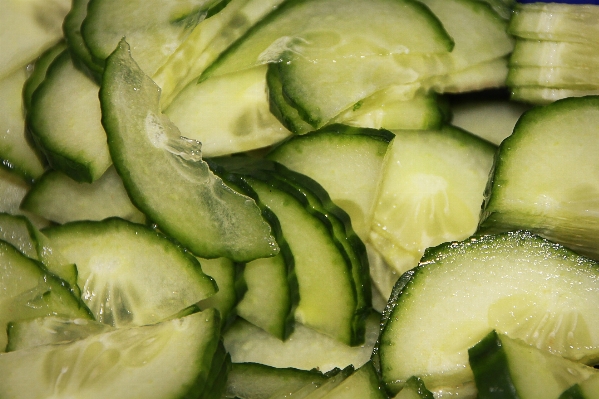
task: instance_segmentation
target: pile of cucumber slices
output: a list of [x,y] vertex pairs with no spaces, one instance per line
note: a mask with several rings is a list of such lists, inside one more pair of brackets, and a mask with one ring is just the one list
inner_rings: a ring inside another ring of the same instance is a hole
[[560,3],[501,0],[6,0],[0,18],[0,319],[0,398],[291,399],[531,398],[582,399],[599,397],[599,241],[599,177],[598,4],[577,1]]

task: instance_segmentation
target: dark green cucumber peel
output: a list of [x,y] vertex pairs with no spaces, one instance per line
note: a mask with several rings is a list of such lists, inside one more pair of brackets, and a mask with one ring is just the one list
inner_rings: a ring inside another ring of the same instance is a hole
[[515,399],[519,398],[510,376],[509,366],[507,356],[503,350],[501,341],[498,337],[496,331],[492,331],[482,340],[477,344],[468,350],[470,364],[473,371],[478,392],[478,397],[482,399],[506,399],[511,398]]

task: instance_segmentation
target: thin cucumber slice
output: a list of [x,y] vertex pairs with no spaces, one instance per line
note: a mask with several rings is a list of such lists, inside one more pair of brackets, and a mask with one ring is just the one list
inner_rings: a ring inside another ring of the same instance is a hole
[[142,225],[135,224],[116,218],[97,222],[87,221],[75,222],[42,230],[53,251],[57,252],[69,262],[77,265],[79,286],[82,290],[82,297],[98,321],[117,327],[151,324],[165,319],[209,296],[216,292],[215,282],[203,273],[197,260],[164,236]]
[[0,133],[0,160],[4,166],[8,167],[29,181],[36,179],[42,174],[45,168],[45,162],[38,150],[30,141],[25,129],[25,119],[23,113],[23,99],[22,90],[27,78],[27,70],[23,66],[0,80]]
[[16,215],[23,214],[28,217],[31,222],[37,227],[47,226],[49,222],[42,218],[38,217],[20,209],[20,204],[30,188],[30,184],[19,175],[1,166],[0,167],[0,212],[8,213]]
[[[239,316],[282,340],[286,339],[293,329],[294,309],[298,300],[293,296],[297,294],[297,287],[292,288],[289,279],[289,257],[294,257],[289,250],[286,256],[282,250],[278,255],[268,258],[257,259],[243,265],[242,277],[247,290],[237,305],[236,310]],[[294,264],[292,260],[292,271]]]
[[351,219],[353,229],[363,241],[367,239],[377,194],[385,155],[393,136],[390,131],[358,128],[340,125],[331,125],[309,135],[293,137],[274,148],[266,157],[280,163],[290,169],[314,179],[325,189],[333,202],[347,212]]
[[518,38],[567,42],[596,44],[599,33],[599,6],[590,4],[571,4],[538,2],[529,4],[518,4],[515,8],[509,27],[509,32]]
[[478,392],[478,398],[483,399],[496,398],[501,391],[503,398],[532,399],[540,398],[557,399],[563,391],[573,385],[599,375],[599,371],[589,366],[566,359],[562,357],[526,344],[520,340],[512,339],[505,335],[492,331],[478,343],[468,350],[470,365],[474,374]]
[[526,86],[536,86],[575,90],[599,90],[599,81],[596,68],[562,67],[521,66],[511,66],[506,80],[506,84],[511,87]]
[[395,396],[395,399],[434,399],[433,393],[429,391],[426,387],[424,383],[420,378],[413,376],[407,380],[404,386],[397,396]]
[[115,398],[125,398],[138,397],[162,399],[190,397],[198,397],[211,382],[206,380],[217,347],[219,332],[219,320],[215,311],[206,311],[181,318],[149,326],[115,330],[63,345],[47,345],[8,353],[0,355],[0,396],[15,398],[46,398],[49,393],[58,397]]
[[215,280],[218,288],[218,292],[211,296],[198,302],[199,308],[203,310],[210,308],[215,308],[220,312],[222,325],[225,327],[231,322],[235,315],[235,308],[242,295],[237,286],[237,272],[234,262],[226,258],[216,258],[214,259],[199,259],[203,271]]
[[291,394],[309,384],[315,385],[323,383],[327,379],[326,375],[316,370],[303,370],[292,368],[278,368],[256,363],[234,363],[230,372],[226,390],[225,397],[229,398],[252,399],[267,399],[280,392],[284,392]]
[[61,39],[62,33],[61,27],[64,18],[70,8],[70,0],[33,0],[29,1],[7,0],[3,2],[3,11],[0,15],[0,52],[2,56],[0,60],[0,79],[1,79],[30,62]]
[[574,385],[563,392],[559,397],[559,399],[592,399],[596,397],[599,393],[599,376],[595,375],[580,383]]
[[49,67],[44,80],[33,94],[30,108],[27,114],[27,122],[35,140],[43,151],[52,167],[63,172],[78,181],[90,182],[99,178],[111,164],[105,133],[100,122],[101,112],[98,97],[98,85],[73,64],[70,53],[65,50],[61,55],[57,56]]
[[516,0],[478,0],[489,4],[494,11],[504,19],[509,20],[512,16],[512,12],[513,8],[516,3]]
[[352,126],[378,129],[401,130],[424,130],[440,128],[447,117],[440,106],[434,93],[419,90],[420,84],[404,85],[397,85],[380,91],[358,102],[351,108],[336,117],[334,121]]
[[124,2],[117,0],[90,0],[87,9],[87,13],[81,25],[81,34],[93,57],[100,62],[104,61],[115,49],[122,38],[126,37],[133,49],[134,56],[141,68],[146,74],[151,75],[160,67],[185,39],[200,21],[206,16],[208,9],[221,0],[199,0],[168,2],[155,1],[151,3],[143,0],[131,0]]
[[467,350],[487,335],[492,329],[558,355],[588,364],[595,364],[599,358],[599,331],[594,324],[599,318],[599,311],[595,305],[599,291],[597,287],[599,269],[597,264],[558,245],[526,232],[514,232],[505,234],[473,237],[465,241],[444,244],[428,251],[417,268],[407,273],[398,281],[386,312],[378,348],[383,379],[390,392],[397,392],[410,376],[419,375],[431,391],[446,387],[459,386],[474,381],[468,362]]
[[518,122],[513,133],[500,147],[481,216],[480,228],[486,231],[502,231],[525,228],[570,247],[580,253],[598,257],[599,217],[595,194],[599,189],[596,184],[598,163],[595,153],[596,142],[594,125],[599,121],[599,96],[591,96],[582,98],[570,98],[542,107],[536,107],[525,113]]
[[113,330],[114,328],[106,324],[92,320],[79,318],[71,318],[52,316],[47,316],[30,319],[22,320],[9,323],[7,328],[8,342],[6,349],[7,352],[30,348],[43,345],[56,344],[61,344],[78,340]]
[[309,399],[320,399],[326,397],[330,392],[334,390],[338,387],[349,378],[353,375],[354,371],[354,366],[349,366],[344,369],[329,378],[329,379],[316,389],[312,390],[311,387],[307,387],[309,391],[308,393],[304,393],[304,391],[298,392],[291,396],[297,399],[311,398]]
[[165,232],[176,239],[198,256],[208,258],[225,257],[238,261],[245,261],[276,255],[278,249],[269,227],[262,217],[259,209],[253,200],[232,190],[210,171],[207,164],[202,160],[199,142],[181,138],[178,129],[160,112],[159,105],[160,90],[139,68],[131,57],[126,42],[121,42],[118,48],[108,60],[100,93],[102,112],[102,122],[106,129],[111,156],[133,203],[153,220]]
[[282,341],[246,321],[239,319],[224,334],[224,343],[227,350],[231,353],[232,361],[236,363],[250,362],[263,364],[279,368],[291,367],[304,370],[317,369],[322,372],[327,372],[337,367],[342,368],[351,365],[357,368],[368,362],[379,334],[380,324],[380,315],[373,312],[366,322],[366,337],[363,345],[351,347],[335,339],[300,324],[296,324],[294,332],[287,341]]
[[82,63],[99,81],[102,73],[102,62],[98,61],[91,53],[84,40],[81,31],[81,26],[87,14],[88,5],[90,0],[73,0],[70,11],[65,17],[63,27],[64,37],[75,62]]
[[599,89],[585,90],[586,89],[558,88],[539,86],[519,86],[511,88],[511,100],[518,101],[534,105],[547,105],[556,101],[572,97],[576,97],[595,96],[599,95]]
[[[164,112],[180,130],[182,135],[201,142],[203,156],[212,157],[259,149],[277,143],[292,135],[269,111],[268,95],[266,91],[266,78],[267,66],[265,65],[199,82],[192,82],[176,96]],[[226,109],[226,118],[222,115]]]
[[558,41],[545,41],[518,39],[515,44],[514,50],[510,56],[510,66],[516,67],[525,66],[548,67],[562,67],[595,68],[599,63],[599,53],[597,50],[597,45],[591,45],[587,43],[577,43]]
[[478,225],[480,209],[488,176],[492,166],[495,146],[460,129],[448,125],[437,131],[397,131],[384,167],[383,176],[371,228],[371,243],[399,273],[408,270],[396,260],[406,259],[406,254],[413,254],[417,260],[427,248],[449,241],[464,239],[474,233]]
[[22,106],[21,113],[30,109],[32,97],[34,92],[44,80],[48,69],[56,57],[60,55],[66,48],[66,42],[61,41],[47,50],[36,59],[33,63],[28,65],[27,69],[30,75],[22,86]]
[[230,0],[222,10],[199,24],[199,25],[177,49],[153,77],[157,84],[162,88],[163,92],[161,101],[165,106],[187,85],[194,80],[228,48],[235,42],[242,37],[255,25],[271,12],[277,9],[284,0]]
[[439,93],[458,93],[478,91],[504,87],[509,70],[507,57],[502,57],[483,62],[466,68],[445,74],[432,77],[422,84],[429,89]]
[[3,260],[3,276],[0,282],[0,323],[3,327],[0,336],[0,351],[3,351],[7,344],[6,326],[10,322],[44,316],[57,315],[69,317],[91,319],[92,315],[82,301],[73,295],[67,283],[49,272],[41,263],[27,257],[11,244],[0,240],[0,254]]
[[[112,166],[103,175],[92,183],[78,182],[59,171],[49,170],[36,181],[21,202],[21,208],[38,216],[60,224],[80,220],[93,220],[98,221],[110,217],[118,217],[139,223],[145,223],[146,217],[131,202],[120,178]],[[69,205],[66,209],[64,205],[66,201]]]
[[[314,46],[321,46],[320,50],[331,56],[337,51],[348,47],[355,50],[352,56],[381,54],[430,53],[444,53],[451,50],[453,43],[435,16],[420,4],[412,1],[398,1],[378,0],[366,3],[345,0],[309,1],[292,0],[286,2],[258,24],[228,50],[203,74],[203,78],[220,75],[270,62],[281,62],[280,54],[286,50],[306,50],[303,44],[310,43]],[[324,57],[329,60],[335,57]],[[319,59],[324,54],[319,53]]]

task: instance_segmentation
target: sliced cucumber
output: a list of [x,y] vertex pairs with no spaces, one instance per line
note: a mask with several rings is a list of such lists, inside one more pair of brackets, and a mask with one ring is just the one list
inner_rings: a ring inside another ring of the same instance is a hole
[[474,374],[478,392],[478,399],[497,398],[500,393],[503,398],[533,399],[540,398],[557,399],[563,391],[573,385],[599,375],[599,371],[589,366],[566,359],[562,357],[526,344],[520,340],[512,339],[505,335],[492,331],[478,343],[468,350],[470,365]]
[[599,257],[597,242],[599,235],[599,206],[596,201],[598,164],[595,155],[594,125],[599,121],[599,96],[565,99],[543,107],[537,107],[525,113],[518,122],[513,133],[500,147],[493,175],[490,181],[484,208],[481,217],[481,229],[488,231],[501,231],[525,228],[570,247],[581,253]]
[[63,172],[78,181],[92,182],[101,176],[112,163],[106,142],[106,135],[100,122],[101,114],[98,98],[98,85],[83,72],[76,68],[68,51],[65,51],[50,64],[45,78],[33,94],[30,108],[27,115],[27,122],[34,138],[43,151],[52,167]]
[[100,93],[102,112],[102,122],[106,129],[110,151],[117,170],[133,203],[153,220],[164,231],[176,239],[198,256],[209,258],[224,257],[239,261],[246,261],[275,255],[279,250],[269,228],[254,201],[232,190],[210,171],[207,164],[202,160],[199,143],[181,138],[178,129],[160,112],[159,103],[160,89],[139,68],[131,57],[126,42],[122,42],[108,60]]
[[218,289],[217,293],[199,302],[198,306],[203,310],[210,308],[215,308],[219,311],[224,328],[232,321],[235,316],[235,307],[242,296],[237,286],[237,274],[234,262],[229,259],[223,258],[216,258],[214,259],[200,259],[202,270],[208,275],[214,279],[217,285]]
[[45,168],[45,161],[36,147],[32,145],[26,133],[23,111],[23,99],[22,90],[27,78],[27,72],[26,68],[20,68],[0,80],[0,131],[2,135],[0,139],[0,160],[4,166],[8,167],[29,181],[36,179],[42,174]]
[[0,79],[32,61],[50,47],[60,40],[62,32],[61,27],[62,22],[70,7],[70,0],[33,0],[29,1],[13,0],[5,0],[3,4],[3,11],[0,15],[0,51],[2,55],[0,62]]
[[113,52],[122,38],[126,37],[128,42],[132,45],[135,59],[146,74],[152,75],[178,47],[201,20],[206,16],[207,10],[221,0],[198,0],[170,2],[155,1],[151,3],[141,0],[123,2],[119,0],[90,0],[87,9],[87,13],[81,27],[82,36],[93,57],[102,62]]
[[6,350],[8,352],[44,345],[53,344],[60,344],[78,340],[113,330],[112,326],[92,320],[79,318],[69,318],[53,316],[48,316],[16,321],[9,323],[7,328],[8,342]]
[[226,349],[230,352],[233,363],[253,362],[280,368],[291,367],[304,370],[318,369],[322,372],[327,372],[337,367],[343,368],[351,364],[357,368],[369,361],[379,333],[380,314],[373,313],[368,319],[366,325],[366,337],[363,345],[351,347],[335,339],[300,324],[296,324],[293,334],[285,341],[280,340],[248,322],[239,319],[224,334],[224,341]]
[[510,57],[510,66],[564,67],[595,68],[599,63],[599,55],[595,46],[584,43],[577,43],[558,41],[544,41],[519,39],[515,44],[514,50]]
[[20,209],[20,204],[30,188],[30,184],[19,175],[1,166],[0,167],[0,212],[15,214],[25,214],[36,227],[39,227],[48,225],[48,221],[30,214]]
[[316,370],[303,370],[292,368],[278,368],[256,363],[234,363],[230,372],[226,390],[225,397],[229,398],[252,399],[267,399],[276,394],[283,392],[290,394],[309,384],[318,385],[327,380],[327,376]]
[[209,369],[217,347],[220,322],[215,311],[206,311],[185,317],[149,326],[115,330],[63,345],[48,345],[11,352],[0,355],[0,396],[15,398],[45,398],[50,394],[58,397],[117,398],[143,397],[161,399],[191,397],[198,397],[211,382],[207,380]]
[[397,396],[396,394],[395,399],[434,399],[433,393],[429,391],[426,387],[424,383],[420,378],[413,376],[407,380],[404,386]]
[[599,360],[599,330],[595,325],[599,319],[599,311],[595,305],[599,291],[597,287],[599,267],[595,262],[582,257],[556,244],[526,232],[515,232],[498,235],[474,237],[462,242],[447,243],[428,251],[417,268],[405,274],[398,282],[390,299],[379,343],[382,378],[390,392],[397,392],[412,375],[419,375],[431,391],[447,387],[456,387],[473,381],[472,371],[468,365],[467,350],[487,335],[492,329],[540,348],[576,361],[593,364]]
[[565,4],[557,2],[539,2],[528,4],[519,4],[515,7],[508,31],[513,35],[525,39],[570,42],[595,44],[599,33],[599,6],[591,4]]
[[416,265],[405,265],[402,261],[410,258],[417,261],[426,248],[448,241],[465,239],[476,231],[485,187],[492,164],[495,146],[457,128],[448,125],[437,131],[397,131],[384,167],[383,176],[374,214],[370,236],[371,243],[400,274]]
[[534,86],[551,87],[560,89],[581,90],[599,90],[599,80],[596,69],[573,67],[553,67],[531,66],[514,66],[510,68],[507,78],[506,83],[509,87],[528,86]]
[[314,399],[318,398],[329,399],[384,399],[388,396],[380,389],[378,375],[371,361],[369,361],[349,376],[338,385],[334,387],[326,394],[322,394],[320,391],[327,388],[321,387],[305,399]]
[[[182,136],[202,142],[202,156],[211,157],[258,149],[272,145],[288,137],[291,133],[270,113],[268,98],[266,91],[266,76],[267,66],[265,65],[235,73],[206,80],[199,83],[193,82],[181,91],[164,111],[168,118],[180,129]],[[226,117],[223,117],[223,110],[226,110]]]
[[457,71],[453,71],[443,75],[434,76],[428,79],[424,82],[424,86],[439,93],[459,93],[477,91],[504,87],[509,70],[507,57],[494,58],[495,59],[477,64]]
[[17,248],[21,252],[28,257],[35,260],[38,260],[36,230],[31,223],[25,216],[19,215],[14,215],[6,213],[0,213],[0,240],[6,241]]
[[98,60],[92,55],[83,38],[81,30],[81,26],[87,15],[87,10],[90,0],[73,0],[71,8],[69,12],[66,16],[63,25],[64,36],[74,60],[78,65],[82,63],[99,81],[103,70],[102,62]]
[[22,87],[22,105],[21,114],[31,108],[31,104],[32,96],[34,92],[44,80],[48,69],[56,57],[60,55],[66,48],[66,42],[61,41],[47,50],[36,59],[33,63],[28,65],[27,68],[29,75]]
[[45,229],[42,231],[48,238],[51,249],[61,255],[70,263],[76,263],[78,272],[78,284],[82,291],[82,297],[93,313],[98,321],[118,327],[151,324],[165,319],[215,293],[216,287],[213,281],[203,273],[196,259],[165,237],[144,226],[115,218],[97,222],[87,221],[75,222]]
[[4,241],[0,241],[0,255],[2,259],[3,276],[0,282],[0,323],[3,327],[0,336],[0,351],[3,351],[7,343],[6,327],[9,322],[44,316],[57,315],[69,317],[91,319],[92,315],[82,301],[73,295],[68,284],[51,273],[40,263],[25,256],[16,248]]
[[592,399],[596,397],[599,393],[599,376],[595,375],[578,384],[576,384],[571,387],[563,392],[559,397],[559,399]]
[[545,105],[563,99],[571,97],[575,97],[594,96],[599,95],[599,89],[588,90],[568,89],[539,86],[520,86],[511,88],[511,100],[518,101],[535,105]]
[[[21,209],[28,211],[36,215],[60,224],[78,220],[94,220],[98,221],[110,217],[120,217],[135,222],[142,223],[146,221],[146,216],[133,206],[126,192],[121,179],[112,166],[103,175],[92,183],[77,182],[61,172],[53,170],[49,170],[36,181],[21,202]],[[69,202],[69,208],[64,207],[64,201]]]
[[337,388],[349,378],[353,375],[354,371],[354,366],[349,366],[344,369],[333,375],[325,382],[320,386],[313,390],[308,386],[306,390],[303,389],[291,395],[294,397],[297,399],[320,399],[326,397],[329,393]]
[[284,165],[290,169],[308,176],[322,185],[334,203],[346,211],[350,216],[353,228],[362,239],[366,241],[372,216],[385,155],[393,136],[389,131],[357,128],[340,125],[331,125],[309,135],[293,137],[274,148],[266,157]]

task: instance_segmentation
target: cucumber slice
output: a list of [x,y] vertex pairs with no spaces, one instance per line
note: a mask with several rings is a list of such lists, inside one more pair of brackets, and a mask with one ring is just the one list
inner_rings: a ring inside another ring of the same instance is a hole
[[526,344],[520,340],[512,339],[505,335],[492,331],[478,343],[468,350],[470,365],[474,374],[478,392],[478,399],[497,398],[500,392],[503,398],[533,399],[538,398],[557,399],[563,391],[572,385],[586,380],[594,376],[599,376],[599,370],[561,357]]
[[63,345],[47,345],[8,353],[0,355],[0,396],[15,398],[45,398],[49,394],[66,397],[107,398],[123,398],[140,397],[161,399],[191,397],[198,397],[210,383],[206,378],[218,343],[219,321],[215,311],[206,311],[181,318],[149,326],[116,330]]
[[215,282],[203,273],[196,259],[165,237],[144,226],[115,218],[97,222],[87,221],[75,222],[45,229],[42,232],[48,237],[50,248],[61,255],[69,262],[77,264],[78,274],[78,284],[82,291],[82,297],[93,313],[98,321],[118,327],[151,324],[165,319],[209,296],[216,292]]
[[252,399],[267,399],[278,393],[285,392],[292,395],[298,390],[307,385],[312,385],[317,386],[325,382],[328,377],[317,370],[303,370],[292,368],[278,368],[256,363],[234,363],[229,375],[225,397],[229,398]]
[[83,38],[81,30],[81,26],[87,15],[87,9],[90,0],[73,0],[71,9],[64,19],[63,27],[64,37],[72,54],[73,60],[77,63],[83,63],[88,70],[95,76],[97,81],[101,80],[101,75],[103,70],[102,63],[93,57]]
[[[597,163],[595,155],[595,131],[593,127],[599,120],[599,96],[591,96],[583,98],[570,98],[542,107],[537,107],[525,113],[518,122],[512,135],[501,144],[493,174],[490,181],[481,218],[480,228],[486,231],[502,231],[525,228],[570,247],[581,253],[597,257],[599,253],[597,242],[599,235],[596,199]],[[540,154],[544,156],[531,158],[532,154]]]
[[31,223],[25,216],[19,215],[14,215],[6,213],[0,213],[0,240],[6,241],[17,248],[18,250],[31,259],[38,260],[37,245],[37,237],[36,230]]
[[51,344],[59,344],[71,342],[113,330],[111,326],[93,320],[78,318],[78,319],[52,316],[9,322],[7,329],[8,343],[6,349],[7,352]]
[[371,361],[369,361],[344,380],[338,385],[325,394],[321,396],[320,391],[327,388],[322,387],[317,390],[305,398],[314,399],[318,398],[329,399],[386,399],[386,395],[379,386],[379,380],[378,375]]
[[467,349],[478,342],[493,329],[512,338],[518,338],[529,344],[573,360],[591,364],[599,360],[599,330],[595,325],[599,319],[599,311],[595,305],[599,291],[597,287],[599,269],[597,263],[582,257],[556,244],[526,232],[514,232],[499,235],[474,237],[462,242],[447,243],[428,251],[417,268],[407,273],[398,281],[387,309],[379,343],[379,353],[383,380],[390,392],[397,392],[410,376],[419,375],[431,391],[441,388],[463,385],[474,380],[468,364]]
[[576,384],[571,387],[563,392],[559,397],[559,399],[592,399],[596,397],[599,393],[599,376],[595,375],[578,384]]
[[515,45],[514,50],[510,57],[510,66],[562,67],[595,68],[599,63],[599,53],[596,45],[591,45],[587,43],[577,43],[557,41],[544,41],[517,39]]
[[457,128],[447,125],[438,131],[397,131],[384,167],[383,175],[372,224],[370,238],[372,244],[398,272],[402,273],[416,264],[404,265],[403,260],[412,258],[417,261],[426,248],[448,241],[464,239],[474,233],[478,225],[480,209],[495,150],[493,145]]
[[324,383],[320,386],[313,390],[309,387],[305,387],[308,389],[305,391],[297,392],[292,396],[298,399],[310,398],[311,399],[320,399],[326,397],[329,393],[337,388],[349,378],[353,375],[354,371],[354,367],[349,366],[332,376]]
[[334,203],[346,211],[350,216],[353,228],[360,238],[366,241],[373,212],[385,155],[393,135],[389,131],[350,127],[341,125],[331,125],[309,135],[292,137],[274,148],[266,157],[284,165],[290,169],[314,179],[325,189]]
[[596,68],[594,69],[575,67],[552,67],[530,66],[514,66],[509,69],[506,84],[511,87],[526,86],[536,86],[575,90],[599,90],[599,79]]
[[140,70],[131,57],[126,42],[121,42],[118,48],[108,60],[100,93],[102,112],[102,122],[106,129],[110,151],[117,170],[133,203],[153,220],[165,232],[176,239],[198,256],[208,258],[225,257],[238,261],[245,261],[276,255],[278,249],[269,227],[262,217],[259,209],[253,200],[232,190],[210,171],[207,164],[202,160],[199,143],[181,138],[178,129],[159,111],[159,88]]
[[[139,223],[144,223],[146,218],[131,202],[126,192],[121,179],[112,166],[100,178],[91,183],[77,182],[61,172],[53,170],[49,170],[36,181],[21,202],[21,209],[28,211],[38,216],[60,224],[80,220],[93,220],[98,221],[110,217],[118,217]],[[63,207],[65,202],[69,204],[68,208]]]
[[509,31],[512,35],[526,39],[596,44],[599,33],[599,6],[590,4],[571,4],[538,2],[529,4],[519,4],[515,7],[513,16],[510,22]]
[[221,0],[198,0],[170,2],[155,1],[149,4],[143,0],[131,0],[124,2],[117,0],[90,0],[87,9],[87,14],[81,26],[81,34],[92,55],[100,62],[104,61],[115,49],[122,38],[126,37],[133,49],[134,57],[142,69],[146,74],[151,75],[160,67],[185,39],[200,21],[206,16],[208,9]]
[[27,69],[30,75],[22,86],[22,108],[20,112],[22,116],[23,111],[27,112],[31,107],[31,101],[34,92],[44,80],[48,69],[56,57],[60,55],[66,48],[65,41],[61,41],[50,48],[40,55],[38,59],[33,63],[28,65]]
[[[364,3],[345,0],[310,1],[300,1],[295,0],[285,2],[282,6],[265,18],[235,44],[204,72],[203,78],[224,74],[269,62],[281,62],[280,54],[287,49],[299,50],[301,43],[307,42],[324,45],[322,50],[337,45],[351,45],[353,40],[357,55],[380,54],[381,52],[393,54],[414,53],[443,53],[451,50],[452,42],[436,18],[424,7],[418,3],[410,1],[397,1],[377,0],[373,2]],[[367,37],[356,38],[358,32],[362,33],[367,32]],[[414,29],[419,30],[419,34],[415,34]]]
[[[270,113],[268,98],[266,91],[266,76],[267,66],[265,65],[235,73],[206,80],[199,83],[193,82],[179,93],[164,112],[180,130],[182,135],[201,142],[203,156],[211,157],[259,149],[279,142],[292,134]],[[226,109],[226,114],[224,118],[222,112]]]
[[476,91],[504,87],[509,70],[507,57],[502,57],[477,64],[457,71],[453,71],[446,74],[432,77],[424,82],[424,86],[439,93],[456,93]]
[[595,96],[599,95],[599,89],[590,90],[566,89],[538,86],[520,86],[511,88],[511,100],[527,103],[534,105],[546,105],[559,100],[574,97]]
[[70,8],[70,0],[32,0],[28,1],[14,0],[7,0],[3,2],[3,11],[0,15],[0,52],[2,56],[0,60],[0,79],[1,79],[30,62],[60,40],[62,34],[61,25],[65,16]]
[[23,214],[28,217],[31,222],[38,228],[48,225],[48,221],[30,214],[27,212],[20,209],[20,204],[30,187],[27,181],[25,180],[19,175],[1,166],[0,167],[0,212],[14,214],[14,215]]
[[101,177],[112,163],[106,142],[106,135],[100,122],[101,114],[98,98],[98,85],[83,72],[76,68],[68,51],[64,51],[61,55],[57,56],[49,67],[44,80],[33,94],[30,108],[27,114],[27,122],[34,138],[48,159],[51,166],[56,170],[60,170],[75,180],[91,182]]
[[364,345],[351,347],[337,340],[298,323],[289,339],[283,342],[248,322],[238,319],[224,334],[224,343],[227,350],[231,353],[232,361],[236,363],[253,362],[280,368],[291,367],[304,370],[318,369],[322,372],[327,372],[337,367],[344,367],[351,365],[357,368],[363,365],[370,359],[374,346],[379,334],[380,324],[380,315],[373,312],[367,320]]
[[81,300],[73,295],[67,283],[47,271],[42,264],[27,257],[14,247],[5,241],[0,241],[0,255],[3,260],[3,276],[0,282],[0,323],[3,331],[0,335],[0,351],[3,351],[7,343],[6,327],[9,322],[44,316],[55,315],[77,318],[92,318],[91,314]]
[[0,159],[1,163],[31,182],[43,173],[45,167],[44,160],[37,148],[32,145],[26,134],[23,110],[23,86],[26,81],[28,71],[24,68],[20,68],[0,80],[0,133]]

